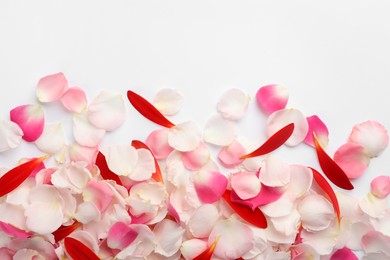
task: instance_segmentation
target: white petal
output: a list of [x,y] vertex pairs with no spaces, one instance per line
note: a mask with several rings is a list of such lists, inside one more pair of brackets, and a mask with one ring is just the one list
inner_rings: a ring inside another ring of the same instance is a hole
[[153,105],[164,115],[173,115],[180,111],[182,107],[183,103],[183,97],[177,90],[173,89],[165,88],[167,89],[162,89],[156,93],[156,95],[153,101]]
[[6,151],[10,149],[14,149],[20,145],[22,139],[23,133],[22,129],[15,123],[11,121],[7,120],[0,120],[0,152],[2,152]]
[[208,120],[204,129],[203,137],[206,142],[212,144],[220,146],[226,146],[233,142],[237,134],[236,125],[232,122],[223,118],[220,116],[213,116]]
[[76,141],[81,145],[90,147],[94,147],[98,145],[104,136],[105,132],[105,130],[96,128],[96,127],[89,122],[86,113],[82,113],[78,114],[74,114],[73,117],[73,134]]
[[59,123],[50,123],[45,125],[42,135],[35,141],[35,143],[39,149],[43,152],[53,154],[59,151],[64,147],[65,143],[65,135],[62,123],[58,122]]
[[191,217],[188,223],[188,227],[192,235],[197,238],[207,238],[210,234],[211,231],[219,217],[219,213],[217,208],[212,204],[205,204],[203,205],[197,209]]
[[362,200],[359,203],[360,209],[368,215],[375,218],[381,217],[385,214],[386,210],[389,206],[388,201],[386,198],[382,199],[378,198],[374,195],[372,193],[368,193],[366,197]]
[[169,257],[175,254],[179,250],[181,245],[184,232],[185,231],[180,225],[173,221],[166,219],[160,222],[155,226],[153,230],[157,244],[155,252],[160,254],[166,257]]
[[18,205],[14,205],[6,203],[1,203],[0,206],[0,221],[10,224],[20,229],[26,230],[26,218],[24,214],[25,209],[22,206]]
[[300,216],[297,210],[293,210],[289,215],[277,218],[271,218],[272,223],[275,230],[286,236],[294,236],[297,234],[300,223]]
[[128,176],[133,180],[137,181],[141,181],[149,179],[155,171],[156,171],[154,158],[150,151],[146,149],[140,148],[142,149],[137,149],[138,160],[136,165],[132,172]]
[[75,217],[78,221],[84,224],[86,224],[94,220],[100,219],[100,213],[96,206],[91,202],[84,202],[80,204],[79,203]]
[[269,156],[264,162],[264,164],[260,171],[259,178],[262,183],[268,186],[275,187],[281,187],[287,185],[289,182],[291,177],[290,174],[290,166],[277,158],[273,156]]
[[197,256],[199,255],[207,249],[207,242],[203,240],[197,239],[190,239],[183,241],[183,242],[181,246],[181,252],[184,258],[187,259],[193,259]]
[[129,144],[123,145],[117,145],[109,147],[105,154],[108,166],[109,166],[110,170],[119,175],[128,176],[133,171],[136,166],[138,159],[138,155],[137,151],[134,147]]
[[176,125],[175,127],[171,128],[169,133],[168,136],[168,142],[170,146],[179,151],[186,152],[191,151],[197,148],[200,143],[201,139],[200,134],[196,125],[192,122],[187,122]]
[[292,196],[294,198],[298,198],[302,196],[308,192],[311,187],[313,179],[313,175],[311,171],[306,167],[302,165],[290,165],[290,176],[291,176],[289,184],[286,192]]
[[229,120],[238,120],[242,118],[245,114],[248,108],[249,100],[250,102],[250,97],[242,91],[238,89],[230,89],[226,91],[225,91],[219,101],[217,105],[217,109],[221,116]]
[[303,242],[303,244],[306,244],[310,246],[316,250],[318,254],[322,255],[326,255],[330,254],[333,250],[337,242],[337,238],[339,234],[337,224],[334,225],[321,231],[315,232],[311,232],[304,229],[301,231],[301,235]]
[[331,204],[324,197],[319,195],[314,194],[306,196],[299,204],[298,207],[299,214],[300,212],[303,228],[309,231],[320,231],[325,229],[329,227],[335,217],[333,208]]

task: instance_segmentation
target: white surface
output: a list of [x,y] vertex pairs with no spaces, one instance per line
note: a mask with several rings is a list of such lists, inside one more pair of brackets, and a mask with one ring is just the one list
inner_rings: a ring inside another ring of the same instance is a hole
[[[318,114],[327,124],[331,133],[328,150],[331,154],[345,141],[353,125],[369,119],[377,120],[390,129],[389,103],[390,69],[390,17],[388,13],[390,5],[388,1],[328,1],[320,3],[311,1],[131,1],[127,0],[117,1],[26,1],[2,0],[0,4],[0,118],[6,118],[10,109],[21,104],[36,102],[34,94],[36,84],[40,77],[60,71],[65,73],[71,85],[77,85],[86,89],[90,101],[102,89],[110,88],[125,93],[127,89],[132,89],[150,100],[161,87],[171,87],[180,90],[185,97],[184,107],[180,114],[172,119],[176,122],[192,119],[202,128],[207,118],[216,112],[215,106],[223,90],[237,86],[253,96],[260,86],[272,83],[284,84],[289,88],[290,96],[288,106],[297,108],[307,115]],[[109,143],[129,141],[136,138],[144,141],[148,131],[157,127],[141,117],[128,105],[128,121],[123,127],[109,136]],[[263,140],[265,116],[259,111],[253,99],[250,106],[250,112],[240,123],[240,133],[249,137],[260,144]],[[367,173],[355,183],[355,193],[363,195],[369,190],[369,181],[376,175],[390,173],[390,149],[373,161]],[[284,148],[276,154],[290,163],[303,163],[317,166],[314,151],[303,144],[295,149]],[[17,150],[0,155],[0,166],[12,165],[14,160],[22,156],[33,156],[34,146],[25,144]],[[65,121],[70,132],[70,114],[64,114],[59,104],[46,106],[47,121]]]

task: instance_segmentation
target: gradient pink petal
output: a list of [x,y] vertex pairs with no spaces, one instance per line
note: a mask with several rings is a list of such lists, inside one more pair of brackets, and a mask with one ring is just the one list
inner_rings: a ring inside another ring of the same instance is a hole
[[218,158],[220,162],[224,167],[228,168],[232,168],[238,165],[243,162],[243,160],[239,158],[246,153],[246,152],[245,148],[237,141],[235,140],[227,146],[223,147],[220,151],[218,155]]
[[138,233],[133,229],[126,224],[122,222],[117,222],[113,225],[112,225],[108,233],[107,239],[107,243],[110,248],[122,250],[134,241],[138,235]]
[[217,104],[217,109],[221,116],[226,119],[235,121],[241,119],[245,114],[248,108],[250,97],[240,89],[233,88],[228,90],[224,92]]
[[262,87],[257,91],[256,96],[257,102],[261,109],[263,110],[269,115],[276,111],[280,110],[285,108],[287,104],[289,96],[288,89],[285,87],[279,85],[273,84],[269,85],[267,85]]
[[169,145],[168,140],[169,129],[163,128],[152,131],[150,134],[149,134],[145,142],[146,144],[151,150],[156,159],[166,159],[168,156],[174,149]]
[[184,152],[192,151],[196,149],[199,145],[201,141],[201,136],[197,126],[194,122],[185,122],[177,125],[171,128],[168,134],[168,142],[170,146],[179,151]]
[[19,146],[21,142],[23,136],[23,132],[19,125],[11,121],[7,120],[0,120],[0,152],[3,152],[8,150],[13,149]]
[[384,216],[386,212],[386,210],[389,206],[389,201],[385,198],[379,198],[375,196],[371,193],[369,193],[359,202],[359,206],[361,210],[369,216],[375,218],[379,218]]
[[306,167],[302,165],[290,165],[290,174],[291,178],[286,191],[292,198],[299,198],[305,195],[310,190],[313,180],[313,175],[311,171]]
[[77,87],[72,87],[67,90],[61,97],[61,101],[65,108],[72,112],[82,113],[87,107],[87,99],[84,90],[79,87],[75,86]]
[[143,258],[147,257],[156,247],[156,243],[154,234],[148,226],[140,224],[133,224],[129,226],[138,233],[137,238],[129,245],[117,254],[116,257],[119,259]]
[[334,155],[334,160],[343,170],[350,179],[354,179],[360,177],[364,173],[368,166],[370,162],[370,158],[366,155],[364,147],[358,144],[352,143],[346,143],[339,148]]
[[211,171],[198,171],[194,176],[194,184],[196,192],[200,200],[204,203],[212,203],[219,200],[223,194],[226,189],[228,182],[227,178],[219,172]]
[[304,140],[305,143],[315,148],[313,136],[313,132],[315,133],[317,138],[319,142],[322,146],[323,147],[327,146],[329,139],[328,137],[329,133],[327,126],[324,123],[317,115],[312,115],[314,116],[307,117],[308,127],[309,127],[308,132]]
[[62,95],[66,92],[68,88],[68,84],[67,79],[66,79],[64,74],[60,72],[61,73],[52,74],[44,77],[40,79],[37,86],[36,93],[37,97],[40,102],[52,102],[60,99]]
[[358,258],[349,248],[343,247],[345,248],[342,248],[333,253],[331,257],[330,256],[330,260],[358,260]]
[[5,233],[8,235],[10,235],[17,238],[27,238],[32,236],[32,234],[23,230],[13,226],[13,225],[0,221],[0,229]]
[[233,142],[236,137],[237,133],[236,125],[232,122],[218,115],[217,115],[210,118],[206,123],[204,130],[203,137],[206,142],[215,145],[222,146],[226,146]]
[[164,115],[173,115],[179,112],[182,107],[183,103],[183,97],[178,91],[174,89],[166,88],[167,89],[162,89],[156,93],[156,95],[153,101],[153,105]]
[[362,242],[363,248],[366,253],[383,253],[388,257],[390,257],[390,237],[386,236],[381,233],[377,231],[370,231],[362,237]]
[[387,197],[390,193],[390,176],[381,175],[383,176],[378,176],[371,181],[371,193],[377,197],[379,198],[383,198]]
[[95,204],[95,205],[101,213],[105,212],[113,200],[113,193],[111,189],[106,182],[102,181],[97,181],[93,179],[91,179],[88,183],[85,189],[84,188],[83,195],[84,201],[90,201]]
[[204,166],[209,160],[210,158],[210,153],[208,148],[206,144],[202,142],[201,141],[199,145],[195,150],[188,152],[183,152],[181,158],[184,165],[187,169],[192,170],[197,170]]
[[43,108],[39,105],[23,105],[14,108],[10,112],[10,120],[17,124],[22,130],[24,134],[22,138],[28,142],[32,142],[38,139],[41,135],[43,131],[45,122]]
[[250,172],[236,172],[238,173],[231,174],[230,177],[230,182],[233,190],[240,198],[244,200],[252,198],[258,195],[260,191],[261,187],[261,185],[260,181],[256,175],[256,173]]
[[219,218],[219,213],[217,207],[212,204],[203,204],[203,205],[196,209],[195,211],[190,218],[188,222],[188,228],[192,235],[197,238],[207,238],[210,234],[216,222]]

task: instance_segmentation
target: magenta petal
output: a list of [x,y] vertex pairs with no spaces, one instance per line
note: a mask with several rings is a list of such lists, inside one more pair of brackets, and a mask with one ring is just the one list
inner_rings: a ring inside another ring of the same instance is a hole
[[268,114],[272,114],[274,112],[285,108],[288,101],[289,94],[287,88],[280,86],[281,85],[271,84],[273,85],[268,85],[261,87],[258,91],[256,95],[257,102],[260,107]]
[[348,248],[344,247],[344,248],[338,250],[334,253],[332,255],[330,259],[331,260],[358,260],[358,257]]
[[8,224],[4,222],[0,221],[0,229],[5,233],[12,236],[19,238],[27,238],[32,236],[32,234],[21,229],[17,228],[10,224]]
[[44,117],[44,113],[42,107],[39,105],[24,105],[13,108],[10,112],[10,120],[19,125],[22,130],[24,134],[22,138],[28,142],[32,142],[38,139],[41,135],[43,131],[45,122]]
[[138,234],[136,231],[124,223],[122,222],[116,222],[110,229],[108,233],[107,239],[107,243],[110,248],[122,250],[123,249],[129,245],[137,238]]
[[227,186],[228,182],[227,178],[223,175],[217,172],[213,171],[200,171],[195,174],[194,179],[194,183],[195,189],[199,199],[204,203],[212,203],[219,200],[225,191]]
[[36,93],[37,97],[40,102],[50,102],[55,101],[61,98],[61,96],[65,93],[68,88],[68,83],[63,73],[59,72],[61,73],[58,73],[46,76],[40,79],[37,86]]
[[323,122],[316,114],[312,116],[306,118],[308,123],[309,129],[306,137],[304,141],[307,144],[313,147],[315,147],[313,136],[313,132],[315,133],[318,140],[323,147],[325,147],[328,143],[329,139],[328,138],[329,132],[327,127]]

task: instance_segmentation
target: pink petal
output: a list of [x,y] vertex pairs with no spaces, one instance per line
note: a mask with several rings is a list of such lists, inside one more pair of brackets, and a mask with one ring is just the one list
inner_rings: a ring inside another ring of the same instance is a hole
[[261,87],[258,91],[256,95],[257,102],[260,107],[268,114],[272,114],[274,112],[285,108],[288,101],[289,94],[287,88],[279,85],[271,84],[273,85],[268,85]]
[[275,187],[280,187],[284,186],[288,184],[291,178],[289,165],[280,160],[273,156],[269,156],[264,162],[264,164],[260,172],[259,178],[261,182],[262,183],[268,186]]
[[107,243],[110,248],[122,250],[129,245],[135,240],[138,235],[138,233],[133,229],[124,223],[122,222],[116,222],[110,229],[108,233],[107,239]]
[[300,202],[298,206],[298,210],[301,216],[303,228],[309,231],[314,232],[323,230],[329,227],[335,217],[332,205],[322,196],[313,194],[307,196]]
[[37,86],[36,93],[37,97],[40,102],[52,102],[57,100],[61,98],[61,96],[65,93],[68,88],[68,84],[67,79],[66,79],[64,74],[60,72],[61,73],[52,74],[44,77],[40,79]]
[[223,175],[217,172],[213,171],[198,171],[194,176],[194,184],[196,192],[200,200],[204,203],[212,203],[220,199],[226,189],[228,182],[227,178]]
[[111,171],[118,175],[129,176],[132,172],[136,166],[138,159],[138,153],[136,149],[129,143],[125,145],[117,145],[109,147],[105,154],[108,166]]
[[227,168],[232,168],[238,165],[243,162],[243,160],[239,158],[246,153],[246,152],[245,148],[237,141],[235,139],[232,143],[227,146],[223,147],[220,151],[218,155],[218,158],[222,165]]
[[[286,216],[290,214],[293,210],[295,206],[295,201],[291,200],[292,199],[282,193],[282,196],[275,200],[270,203],[261,206],[261,210],[268,216],[273,218]],[[275,192],[271,193],[272,197],[269,198],[269,200],[277,198],[278,193],[278,190],[272,190]],[[264,189],[264,186],[263,186],[261,191],[265,190]],[[280,189],[279,192],[280,194]]]
[[175,149],[171,147],[168,142],[168,138],[169,130],[165,128],[161,128],[153,131],[150,133],[145,142],[146,144],[151,150],[156,158],[157,159],[166,159],[170,153]]
[[212,144],[220,146],[226,146],[233,142],[237,134],[236,125],[232,122],[223,118],[220,116],[213,116],[208,120],[204,129],[203,137],[206,142]]
[[306,194],[310,189],[313,181],[313,175],[311,171],[306,167],[302,165],[290,165],[290,174],[291,178],[286,191],[292,198],[299,198]]
[[84,224],[86,224],[101,218],[101,214],[99,210],[95,204],[91,202],[82,202],[84,203],[80,203],[77,208],[77,211],[74,217],[81,223]]
[[330,259],[331,260],[358,260],[358,258],[349,248],[343,247],[345,248],[340,249],[333,253]]
[[74,87],[70,88],[61,96],[61,101],[65,108],[72,112],[82,113],[87,107],[87,99],[84,90],[79,87]]
[[137,149],[137,163],[134,168],[132,172],[128,175],[130,179],[134,180],[135,181],[141,181],[145,180],[150,179],[152,175],[156,170],[154,158],[150,151],[146,149],[140,148],[142,149]]
[[13,225],[5,223],[5,222],[0,221],[0,229],[5,233],[14,237],[21,238],[27,238],[32,236],[32,234],[23,230],[13,226]]
[[365,213],[370,216],[374,218],[383,217],[385,214],[386,210],[389,206],[388,200],[385,198],[382,199],[377,197],[370,193],[368,193],[366,197],[362,199],[359,203],[360,209]]
[[387,146],[389,142],[389,137],[387,131],[384,126],[379,123],[375,121],[366,121],[354,126],[351,133],[349,137],[349,142],[355,143],[360,145],[364,147],[366,154],[370,157],[376,157],[380,155]]
[[167,89],[162,89],[156,93],[156,95],[153,101],[153,104],[156,108],[158,110],[164,115],[173,115],[179,112],[183,104],[183,97],[177,90],[173,89],[165,88]]
[[239,172],[230,175],[230,179],[232,188],[237,195],[242,199],[244,200],[252,198],[258,195],[260,191],[261,187],[260,181],[254,172]]
[[23,248],[25,249],[21,249],[16,252],[12,259],[15,260],[22,260],[29,259],[33,260],[34,259],[38,259],[42,257],[39,252],[35,250],[29,249]]
[[182,155],[182,161],[185,167],[190,170],[197,170],[204,166],[209,160],[210,158],[210,153],[208,148],[206,144],[202,142],[201,141],[199,145],[195,150],[188,152],[183,152]]
[[102,91],[91,103],[88,108],[88,118],[89,122],[95,126],[96,128],[103,129],[107,131],[112,131],[117,128],[123,124],[125,120],[126,112],[123,96],[118,93],[106,91]]
[[234,192],[231,193],[231,200],[234,202],[247,206],[253,210],[260,206],[263,206],[278,200],[284,193],[284,190],[280,188],[276,187],[270,187],[265,185],[261,185],[261,187],[260,191],[255,197],[248,199],[244,200],[242,199]]
[[306,138],[309,128],[307,120],[304,116],[299,110],[295,109],[282,109],[284,110],[279,110],[271,114],[268,119],[267,124],[267,130],[268,136],[272,136],[274,134],[282,128],[291,123],[294,123],[294,130],[290,138],[284,143],[289,146],[293,146],[297,145],[302,142]]
[[138,233],[137,238],[129,245],[117,254],[116,258],[120,259],[143,258],[147,257],[156,247],[156,243],[155,238],[153,233],[148,226],[144,225],[135,224],[129,226]]
[[95,160],[98,152],[97,147],[87,147],[76,144],[72,144],[69,149],[69,155],[72,162],[82,161],[87,162],[89,166],[94,165]]
[[188,222],[188,228],[192,235],[197,238],[207,238],[212,230],[215,224],[219,217],[219,213],[217,208],[212,204],[204,204],[195,210],[195,211]]
[[0,221],[10,224],[15,227],[24,230],[28,230],[26,226],[26,218],[24,214],[25,210],[23,206],[19,205],[14,205],[7,203],[1,203],[0,206]]
[[368,253],[383,253],[387,255],[387,257],[390,257],[390,237],[386,236],[381,233],[377,231],[370,231],[362,237],[362,244],[365,252]]
[[207,242],[203,240],[199,239],[190,239],[183,241],[183,242],[181,246],[181,252],[184,258],[187,259],[193,259],[199,255],[203,252],[208,248]]
[[329,141],[328,135],[329,135],[328,129],[327,127],[323,122],[317,115],[312,115],[314,116],[307,117],[308,127],[309,127],[308,132],[304,141],[307,144],[315,148],[313,136],[313,132],[315,133],[317,138],[319,142],[322,146],[323,147],[327,146],[327,145]]
[[42,134],[35,142],[36,146],[43,152],[51,154],[53,154],[61,150],[65,145],[65,135],[62,123],[52,123],[44,125],[44,129]]
[[192,122],[186,122],[184,123],[178,124],[170,129],[168,136],[168,142],[170,146],[179,151],[184,152],[192,151],[196,149],[199,145],[201,140],[200,134],[196,125]]
[[173,221],[165,219],[157,223],[153,230],[157,244],[155,252],[165,257],[173,256],[177,252],[178,252],[182,243],[183,235],[185,231],[179,224]]
[[83,113],[79,114],[74,114],[73,117],[73,135],[76,141],[81,145],[90,147],[94,147],[98,145],[103,138],[105,134],[105,130],[101,129],[99,129],[94,126],[88,121],[87,115],[86,113]]
[[18,147],[20,144],[22,139],[23,133],[22,129],[15,123],[11,121],[5,120],[0,120],[0,152],[3,152]]
[[371,181],[371,193],[377,197],[379,198],[383,198],[387,197],[390,193],[390,176],[386,176],[382,175],[384,176],[378,176]]
[[242,118],[245,114],[248,108],[249,100],[250,102],[250,97],[239,89],[232,88],[224,92],[217,105],[217,109],[221,116],[229,120],[238,120]]
[[334,160],[343,170],[350,179],[354,179],[360,177],[364,173],[368,166],[370,162],[370,158],[365,153],[365,149],[361,145],[353,143],[346,143],[339,148],[334,155]]
[[22,130],[24,134],[22,138],[28,142],[32,142],[38,139],[42,133],[44,128],[44,124],[45,122],[43,108],[39,105],[23,105],[15,108],[10,111],[10,120],[14,122],[19,125]]
[[83,197],[85,202],[91,201],[98,209],[101,213],[102,213],[107,210],[113,199],[113,193],[111,189],[105,181],[97,181],[93,179],[91,180],[90,180],[83,192]]

